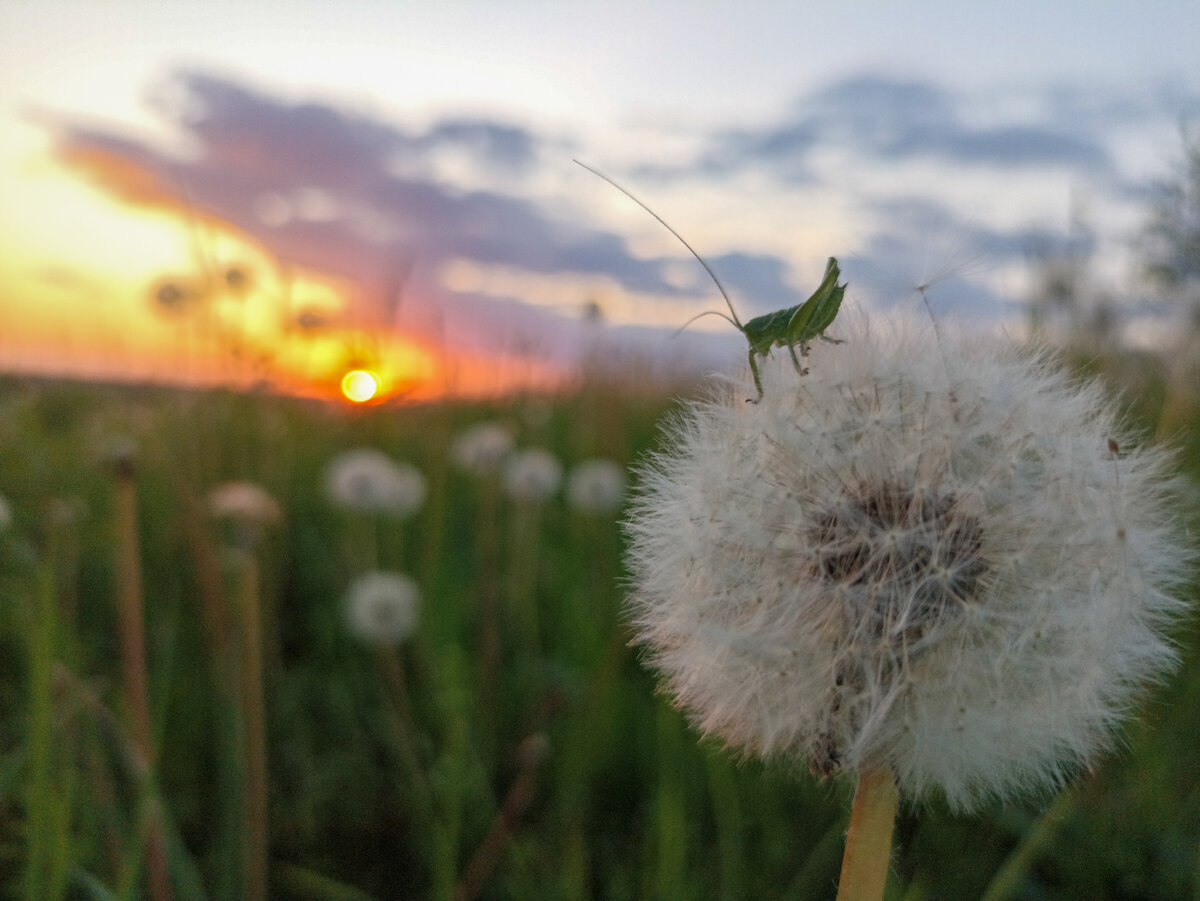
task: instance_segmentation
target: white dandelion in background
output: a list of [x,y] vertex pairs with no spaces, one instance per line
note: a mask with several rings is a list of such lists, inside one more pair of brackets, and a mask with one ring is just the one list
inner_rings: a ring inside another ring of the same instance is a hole
[[282,510],[277,502],[265,489],[255,483],[244,481],[230,481],[222,484],[211,490],[208,496],[209,513],[214,517],[230,519],[246,525],[273,525],[282,520]]
[[498,471],[512,451],[514,446],[513,434],[507,427],[499,423],[487,422],[471,426],[456,437],[451,447],[451,457],[455,464],[461,468],[477,475],[488,475]]
[[87,503],[82,497],[71,495],[73,496],[53,497],[47,502],[45,513],[47,522],[56,527],[71,527],[76,526],[86,520],[90,511]]
[[12,526],[13,520],[13,516],[10,504],[4,496],[0,494],[0,534],[6,531]]
[[250,549],[257,545],[266,528],[277,524],[283,520],[283,511],[277,501],[263,488],[255,483],[244,481],[232,481],[219,485],[210,491],[207,498],[209,512],[212,517],[230,523],[234,528],[233,540],[236,547],[243,549]]
[[592,514],[604,514],[613,512],[620,506],[626,489],[627,480],[624,469],[612,460],[598,458],[583,461],[572,468],[567,480],[566,492],[569,503],[579,511]]
[[343,452],[334,457],[326,471],[326,487],[328,495],[334,504],[344,509],[369,513],[383,513],[395,516],[408,516],[419,510],[425,499],[427,491],[426,481],[420,470],[412,464],[394,461],[382,452],[372,449],[356,449]]
[[371,643],[386,644],[400,642],[412,635],[418,626],[421,596],[418,586],[411,578],[397,573],[377,571],[359,577],[351,586],[345,598],[345,612],[349,630],[356,638]]
[[515,500],[526,502],[541,502],[549,499],[556,493],[562,478],[562,465],[553,454],[543,448],[529,448],[514,453],[508,460],[505,467],[503,479],[504,488],[508,495]]
[[1184,607],[1177,594],[1191,559],[1170,507],[1178,486],[1162,449],[1137,447],[1096,385],[1078,382],[1048,360],[987,341],[941,342],[911,326],[900,335],[860,328],[842,347],[813,346],[809,374],[800,378],[789,363],[764,365],[765,399],[755,406],[748,378],[689,408],[672,426],[673,447],[647,462],[628,525],[635,592],[630,603],[637,639],[697,728],[747,753],[803,760],[819,772],[893,773],[902,795],[919,799],[939,791],[957,811],[1030,788],[1056,786],[1111,745],[1143,682],[1160,677],[1176,658],[1164,631]]
[[111,469],[119,477],[131,478],[136,470],[140,449],[137,441],[129,435],[118,433],[104,435],[99,443],[98,454],[100,462]]

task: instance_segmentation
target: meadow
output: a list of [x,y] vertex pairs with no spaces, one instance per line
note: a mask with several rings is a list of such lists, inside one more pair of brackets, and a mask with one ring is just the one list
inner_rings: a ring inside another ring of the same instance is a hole
[[[91,385],[7,377],[0,384],[0,490],[9,511],[0,540],[0,897],[8,899],[518,899],[833,899],[854,786],[785,762],[740,759],[691,731],[628,642],[619,498],[570,489],[580,463],[604,459],[624,472],[661,439],[657,424],[694,385],[659,392],[596,378],[570,394],[479,403],[332,405],[268,394]],[[888,899],[1200,899],[1200,619],[1193,613],[1177,631],[1183,664],[1148,695],[1121,748],[1056,795],[955,816],[938,803],[900,809]],[[1200,409],[1196,395],[1174,389],[1158,359],[1105,354],[1076,364],[1113,382],[1143,434],[1182,448],[1179,464],[1200,481]],[[403,499],[380,500],[360,481],[358,497],[338,496],[329,469],[345,453],[366,448],[416,470],[420,485]],[[420,593],[415,626],[386,604],[364,619],[347,616],[348,591],[372,572],[403,574]],[[499,467],[502,454],[533,450],[523,482]]]

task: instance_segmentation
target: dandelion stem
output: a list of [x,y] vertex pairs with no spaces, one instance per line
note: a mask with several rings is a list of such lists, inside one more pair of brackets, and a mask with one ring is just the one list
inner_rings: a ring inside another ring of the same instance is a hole
[[[137,520],[137,491],[133,467],[118,467],[115,483],[116,570],[123,688],[135,745],[148,765],[148,780],[153,778],[154,750],[149,708],[145,642],[144,602]],[[148,791],[148,828],[146,846],[150,896],[158,901],[168,901],[172,896],[165,844],[161,831],[161,816],[153,794],[152,783],[144,783],[143,790]]]
[[262,626],[258,582],[257,560],[249,553],[240,568],[238,592],[243,618],[242,688],[245,723],[246,810],[246,898],[265,898],[268,881],[268,791],[266,718],[262,658]]
[[864,771],[860,776],[854,799],[836,901],[879,901],[883,898],[890,856],[891,842],[898,796],[893,774],[889,768]]

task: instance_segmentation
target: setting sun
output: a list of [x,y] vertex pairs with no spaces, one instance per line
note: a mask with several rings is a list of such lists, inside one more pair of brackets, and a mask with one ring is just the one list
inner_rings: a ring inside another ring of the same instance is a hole
[[366,370],[357,369],[346,373],[342,380],[341,386],[342,392],[347,399],[356,403],[362,403],[374,397],[379,387],[378,377],[373,373]]

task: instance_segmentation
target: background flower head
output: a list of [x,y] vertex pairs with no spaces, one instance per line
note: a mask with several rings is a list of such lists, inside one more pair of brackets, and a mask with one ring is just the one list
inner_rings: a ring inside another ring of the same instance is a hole
[[219,485],[210,491],[207,500],[210,515],[229,524],[232,528],[231,536],[234,546],[241,549],[250,549],[257,545],[268,527],[278,524],[283,518],[283,511],[277,501],[263,488],[255,483],[244,481],[231,481]]
[[420,470],[411,464],[394,461],[381,452],[371,449],[356,449],[339,453],[330,463],[326,472],[326,487],[329,497],[337,506],[354,511],[405,516],[416,512],[424,502],[427,491],[426,481]]
[[345,598],[345,613],[350,632],[361,640],[374,643],[392,643],[404,640],[414,632],[419,621],[420,591],[416,583],[405,575],[389,572],[377,571],[358,577],[350,587]]
[[552,453],[542,448],[528,448],[515,453],[507,460],[504,472],[504,487],[509,496],[518,501],[538,502],[546,500],[553,496],[558,489],[562,476],[562,465]]
[[478,475],[492,474],[498,470],[512,451],[514,444],[512,432],[503,424],[491,422],[483,422],[469,427],[457,436],[451,446],[451,459],[461,468]]
[[624,469],[612,460],[598,458],[584,461],[572,468],[567,481],[567,499],[573,507],[586,513],[610,513],[620,506],[626,487],[627,481]]
[[282,511],[279,505],[264,488],[252,482],[240,481],[225,482],[213,489],[208,496],[209,513],[216,518],[227,518],[244,524],[265,526],[277,523],[282,519]]
[[1188,557],[1170,513],[1166,454],[1136,447],[1095,385],[1078,383],[1040,357],[987,341],[942,342],[916,328],[894,335],[863,328],[841,347],[814,346],[807,377],[775,359],[764,366],[765,398],[756,406],[748,379],[687,410],[673,425],[674,447],[648,462],[628,526],[635,591],[631,606],[637,635],[670,690],[700,729],[748,752],[802,759],[821,772],[890,766],[910,797],[939,789],[956,808],[1035,784],[1056,783],[1107,746],[1142,681],[1159,675],[1174,657],[1162,630],[1182,605],[1174,597]]

